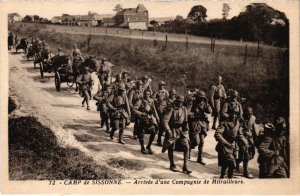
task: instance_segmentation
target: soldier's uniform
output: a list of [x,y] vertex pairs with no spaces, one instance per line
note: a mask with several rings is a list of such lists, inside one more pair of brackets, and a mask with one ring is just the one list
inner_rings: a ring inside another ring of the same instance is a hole
[[287,178],[289,175],[289,150],[288,135],[286,127],[284,117],[279,117],[276,124],[275,129],[265,129],[264,133],[264,137],[258,149],[259,155],[258,160],[260,172],[259,178]]
[[120,74],[118,74],[115,76],[116,80],[112,83],[112,92],[114,93],[118,93],[118,91],[119,87],[122,82]]
[[[134,104],[133,108],[133,112],[136,116],[137,129],[136,131],[141,147],[141,152],[144,154],[153,154],[153,152],[151,148],[151,145],[154,140],[157,131],[158,123],[159,118],[155,108],[154,101],[150,98],[151,94],[149,90],[146,90],[144,94],[144,98],[139,100]],[[147,146],[145,150],[144,143],[144,134],[150,134],[149,141]]]
[[218,127],[215,133],[215,138],[218,142],[216,149],[218,153],[218,165],[221,166],[221,174],[220,178],[224,178],[227,169],[228,167],[228,178],[233,178],[233,171],[236,166],[236,160],[238,149],[238,147],[236,143],[236,139],[238,131],[240,127],[240,119],[243,115],[242,105],[237,101],[238,93],[237,91],[234,91],[234,98],[230,98],[232,99],[224,103],[221,113],[224,119]]
[[163,117],[162,122],[163,126],[166,131],[166,134],[163,145],[162,152],[168,151],[168,155],[170,163],[170,170],[175,172],[179,171],[174,162],[173,151],[179,151],[184,152],[184,157],[183,172],[188,174],[192,172],[187,168],[187,163],[189,155],[190,144],[188,132],[188,118],[187,109],[183,105],[184,100],[184,96],[179,95],[176,100],[174,107],[168,108]]
[[216,85],[212,86],[210,93],[210,101],[211,105],[213,108],[213,129],[216,129],[216,123],[218,119],[219,121],[219,125],[222,120],[222,116],[220,115],[220,111],[222,107],[223,102],[225,101],[227,97],[225,89],[221,82],[222,82],[222,78],[220,75],[218,79],[219,81],[220,82]]
[[202,158],[203,149],[204,143],[204,139],[207,135],[207,132],[209,128],[209,122],[207,116],[207,114],[211,114],[212,110],[209,104],[208,104],[206,96],[204,91],[200,91],[193,102],[190,112],[189,119],[189,130],[190,130],[189,134],[191,142],[191,148],[196,148],[194,147],[198,146],[198,153],[197,162],[203,165],[205,165],[205,164]]
[[109,82],[108,81],[111,75],[111,70],[109,66],[104,63],[104,59],[101,64],[98,72],[98,76],[101,86],[103,87],[105,82]]
[[[143,86],[142,88],[143,83],[142,81],[138,81],[136,85],[136,89],[132,89],[129,93],[129,103],[131,110],[133,110],[133,106],[140,100],[143,99],[143,95],[144,91]],[[136,138],[138,126],[139,121],[138,120],[134,113],[132,111],[132,120],[134,123],[133,136],[135,140]]]
[[[162,122],[162,117],[163,119],[164,112],[168,105],[169,96],[169,92],[165,89],[164,90],[165,83],[164,81],[160,81],[159,84],[159,90],[153,94],[153,96],[159,117],[161,122]],[[161,138],[163,134],[164,130],[164,129],[161,123],[160,123],[159,126],[158,131],[158,135],[157,144],[160,146],[162,146],[162,142]]]
[[72,65],[72,69],[75,75],[75,77],[79,75],[81,71],[80,69],[79,71],[79,68],[81,64],[83,61],[83,60],[80,50],[78,49],[76,44],[74,44],[74,47],[72,53],[72,58],[73,60]]
[[85,101],[87,105],[87,110],[90,110],[89,104],[89,100],[91,97],[90,98],[91,93],[91,89],[94,83],[94,82],[92,78],[91,74],[88,67],[85,67],[85,73],[84,73],[80,75],[79,76],[76,81],[81,87],[81,96],[84,97],[83,102],[82,100],[82,104],[83,108],[84,106]]
[[252,178],[253,176],[249,173],[248,168],[248,162],[254,157],[255,153],[255,147],[254,140],[253,136],[255,135],[255,122],[256,118],[253,114],[253,111],[251,107],[248,107],[246,112],[245,115],[245,121],[241,123],[240,129],[239,129],[237,137],[237,143],[239,148],[238,154],[238,158],[236,161],[237,164],[236,167],[237,172],[239,172],[239,163],[243,161],[243,170],[244,168],[243,176],[248,178]]
[[105,123],[106,128],[106,132],[109,133],[110,131],[109,115],[108,108],[106,104],[106,102],[111,93],[111,87],[110,85],[105,83],[103,88],[100,92],[99,90],[99,94],[96,98],[96,96],[94,96],[94,99],[97,100],[97,110],[100,111],[100,123],[101,129]]
[[12,48],[14,43],[14,38],[12,32],[10,32],[8,38],[8,50],[11,50],[11,46]]
[[107,106],[109,110],[111,119],[112,121],[112,129],[110,133],[111,140],[112,138],[113,140],[114,132],[118,130],[119,130],[119,143],[124,144],[125,144],[123,137],[124,130],[127,125],[130,124],[130,116],[131,114],[127,96],[126,93],[126,88],[124,84],[120,84],[119,87],[118,92],[110,95],[106,103]]

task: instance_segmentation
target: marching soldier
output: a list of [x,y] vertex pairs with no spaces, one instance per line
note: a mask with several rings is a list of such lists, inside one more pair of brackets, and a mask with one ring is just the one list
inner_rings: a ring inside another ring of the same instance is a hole
[[126,93],[126,89],[125,84],[121,83],[118,87],[118,91],[110,95],[106,103],[108,108],[110,112],[110,116],[112,121],[112,129],[110,133],[110,138],[113,139],[114,133],[115,131],[119,130],[119,143],[124,144],[126,143],[123,139],[124,130],[127,125],[130,124],[130,116],[131,114],[129,105]]
[[105,64],[105,59],[102,59],[102,61],[98,72],[98,76],[101,86],[103,87],[105,82],[109,82],[108,81],[111,76],[111,70],[109,66]]
[[238,147],[239,149],[238,154],[238,158],[236,161],[236,169],[238,173],[239,171],[239,165],[242,161],[243,163],[243,170],[244,168],[243,176],[247,178],[253,178],[252,174],[249,173],[248,168],[248,162],[252,159],[253,159],[255,152],[255,148],[254,139],[253,137],[255,133],[255,122],[256,118],[253,114],[253,110],[252,107],[247,107],[247,109],[244,116],[244,122],[241,123],[241,126],[238,133],[237,140]]
[[193,102],[190,113],[189,118],[190,139],[191,141],[191,148],[198,146],[198,153],[197,162],[203,165],[207,165],[206,164],[203,160],[202,156],[204,143],[204,139],[207,135],[207,131],[209,130],[209,123],[207,115],[212,113],[212,110],[209,104],[204,91],[199,91],[195,97],[195,99]]
[[172,107],[176,99],[176,97],[177,93],[175,89],[171,89],[169,92],[169,96],[167,105],[169,106],[167,107]]
[[64,56],[65,55],[63,51],[62,52],[62,48],[58,48],[58,50],[56,54],[56,56]]
[[[159,89],[158,91],[154,93],[153,97],[155,101],[155,105],[157,109],[158,114],[160,118],[160,122],[162,122],[162,120],[164,113],[165,110],[168,105],[169,95],[168,91],[165,89],[165,85],[166,85],[164,81],[160,81],[159,84]],[[162,146],[162,142],[161,138],[164,131],[163,125],[161,124],[159,124],[158,136],[157,143],[160,146]]]
[[[131,90],[129,93],[129,104],[131,109],[133,110],[133,106],[140,100],[143,99],[143,95],[144,91],[143,86],[144,85],[142,81],[138,81],[136,85],[136,88]],[[137,118],[133,112],[132,119],[134,123],[134,127],[133,134],[134,139],[138,138],[137,137],[137,130],[139,126],[138,127],[138,122],[139,122]]]
[[10,32],[8,38],[8,50],[11,50],[11,47],[15,47],[13,46],[14,44],[14,37],[12,33],[13,32]]
[[187,163],[189,157],[190,145],[188,130],[188,118],[187,109],[183,105],[185,99],[183,95],[178,95],[175,102],[174,106],[168,109],[165,113],[163,117],[162,122],[163,126],[166,131],[166,136],[164,140],[163,149],[162,147],[162,152],[168,151],[168,156],[170,163],[170,170],[174,172],[179,172],[179,170],[174,163],[174,159],[173,155],[174,151],[180,151],[184,153],[184,163],[182,168],[184,173],[189,174],[193,171],[188,170]]
[[[141,147],[141,153],[144,154],[153,154],[151,147],[152,142],[154,141],[157,130],[157,129],[159,118],[155,108],[155,107],[153,100],[149,97],[151,97],[151,93],[149,90],[145,90],[143,99],[140,99],[134,104],[133,111],[137,118],[136,120],[137,126],[137,133]],[[144,143],[144,134],[150,134],[149,141],[147,146],[145,150]]]
[[151,85],[152,79],[150,78],[146,75],[142,77],[142,81],[144,84],[144,90],[148,90],[151,92],[151,96],[153,94]]
[[112,91],[113,93],[117,93],[120,85],[122,83],[121,76],[122,75],[118,74],[114,77],[116,78],[114,82],[112,84]]
[[19,39],[17,35],[15,35],[14,42],[15,46],[13,47],[16,48],[17,47],[19,43]]
[[237,101],[239,96],[237,91],[233,91],[233,96],[228,100],[224,103],[221,114],[224,120],[218,127],[215,133],[215,138],[218,143],[216,147],[216,151],[218,152],[218,165],[221,166],[221,173],[220,178],[224,178],[227,168],[228,170],[228,178],[233,178],[233,172],[236,167],[236,161],[235,161],[237,154],[237,148],[236,139],[238,131],[240,127],[240,121],[242,120],[243,112],[241,104]]
[[279,116],[275,122],[275,127],[270,123],[265,126],[264,135],[262,142],[259,146],[258,150],[259,154],[259,158],[258,159],[260,172],[260,178],[287,178],[289,174],[289,150],[288,135],[288,131],[286,126],[285,117]]
[[77,82],[80,86],[81,84],[81,93],[84,98],[82,102],[82,107],[86,106],[85,105],[85,102],[87,105],[87,110],[90,110],[89,103],[90,96],[91,92],[91,89],[94,84],[94,82],[91,76],[91,74],[88,67],[84,67],[84,73],[80,75],[77,79]]
[[94,95],[94,99],[98,100],[97,105],[97,110],[100,111],[100,123],[101,129],[105,123],[106,128],[106,132],[109,133],[110,133],[110,129],[109,116],[108,108],[106,104],[106,100],[107,100],[111,93],[111,87],[108,83],[104,83],[103,89],[100,91],[99,92],[99,97],[96,98]]
[[218,84],[213,86],[212,87],[210,94],[210,102],[213,109],[213,124],[212,129],[215,129],[216,131],[216,123],[218,119],[219,121],[219,125],[221,121],[220,111],[222,107],[222,105],[224,101],[227,97],[225,89],[223,85],[222,84],[222,78],[220,75],[218,78]]

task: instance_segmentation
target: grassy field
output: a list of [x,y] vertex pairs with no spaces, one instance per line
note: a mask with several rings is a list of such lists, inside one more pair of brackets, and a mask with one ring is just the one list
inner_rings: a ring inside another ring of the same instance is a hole
[[92,55],[108,57],[112,63],[116,65],[113,69],[113,73],[120,73],[123,68],[129,70],[133,79],[138,78],[145,74],[149,75],[155,80],[154,87],[156,89],[157,81],[162,80],[166,81],[168,88],[174,88],[179,92],[183,93],[184,86],[182,82],[183,75],[186,74],[187,78],[186,83],[188,88],[199,88],[208,92],[209,88],[215,83],[218,75],[223,75],[225,88],[233,88],[238,90],[243,97],[247,98],[245,105],[253,105],[256,116],[263,122],[271,121],[279,112],[288,117],[289,113],[289,70],[288,51],[278,48],[267,46],[263,46],[258,57],[256,47],[248,47],[246,60],[244,65],[245,55],[245,50],[244,46],[233,46],[215,45],[215,52],[211,52],[209,44],[190,44],[187,52],[185,43],[168,42],[167,46],[164,42],[157,42],[157,44],[149,40],[137,40],[117,37],[85,35],[74,35],[58,33],[54,32],[50,33],[40,28],[33,28],[23,27],[11,29],[22,37],[28,37],[35,34],[49,43],[52,49],[52,52],[56,52],[56,48],[60,47],[64,49],[66,53],[70,54],[72,46],[76,42],[84,56]]

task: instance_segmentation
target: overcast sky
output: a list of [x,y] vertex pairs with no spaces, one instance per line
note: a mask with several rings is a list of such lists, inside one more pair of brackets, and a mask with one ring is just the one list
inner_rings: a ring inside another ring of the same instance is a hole
[[[217,18],[222,18],[222,4],[226,2],[230,5],[231,9],[229,13],[229,18],[237,15],[246,8],[244,7],[252,2],[257,2],[259,1],[243,0],[233,0],[229,1],[215,0],[209,1],[205,0],[183,1],[132,1],[115,1],[117,0],[109,1],[89,0],[67,1],[57,0],[55,1],[29,1],[20,3],[20,1],[10,1],[6,6],[7,12],[18,12],[23,17],[28,14],[31,15],[38,15],[50,19],[54,16],[60,15],[64,13],[71,14],[79,14],[81,15],[86,14],[90,11],[96,12],[99,14],[114,14],[113,10],[116,4],[120,3],[123,8],[136,7],[140,3],[144,4],[147,9],[148,9],[150,18],[157,17],[174,17],[179,14],[185,18],[192,7],[196,5],[202,5],[207,8],[208,19]],[[286,13],[288,18],[289,18],[292,3],[286,3],[295,1],[297,0],[264,0],[268,5],[278,10]]]

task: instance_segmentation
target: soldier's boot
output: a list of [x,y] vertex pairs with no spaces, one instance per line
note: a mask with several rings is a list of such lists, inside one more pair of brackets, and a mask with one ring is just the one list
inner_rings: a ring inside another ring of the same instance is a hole
[[110,131],[110,124],[108,119],[106,119],[105,122],[106,128],[106,132],[109,133]]
[[201,164],[202,165],[206,165],[206,163],[204,162],[202,158],[203,148],[203,144],[200,144],[198,147],[198,153],[197,162]]
[[184,157],[183,161],[184,159],[183,169],[182,167],[183,173],[189,174],[193,172],[192,171],[188,169],[187,165],[189,154],[189,149],[185,151],[184,152]]
[[229,166],[228,171],[228,177],[229,179],[233,178],[234,168],[230,168]]
[[110,137],[112,141],[114,137],[114,134],[115,130],[113,128],[110,132]]
[[240,163],[240,160],[236,160],[236,165],[235,169],[236,173],[240,173],[240,165],[239,167]]
[[144,139],[145,138],[141,137],[137,139],[139,139],[139,141],[141,148],[141,153],[144,154],[148,154],[148,153],[145,148],[144,145]]
[[146,148],[147,148],[149,154],[152,155],[153,153],[153,152],[151,148],[152,142],[154,141],[155,137],[155,133],[152,133],[149,138],[149,140],[148,144]]
[[243,164],[243,168],[244,170],[243,175],[244,177],[252,179],[253,177],[253,175],[249,173],[248,168],[248,161],[244,161]]
[[121,144],[125,144],[125,141],[123,140],[124,130],[119,130],[119,143]]
[[92,98],[91,91],[89,90],[88,92],[89,96],[89,100],[93,99]]
[[173,147],[171,147],[173,146],[169,147],[168,152],[168,156],[170,163],[170,168],[169,169],[174,172],[179,172],[179,170],[176,166],[174,162],[173,151]]
[[223,167],[222,166],[221,171],[220,179],[223,179],[225,176],[227,167]]
[[162,138],[161,140],[162,136],[162,133],[159,129],[158,135],[157,144],[158,146],[162,146]]
[[189,151],[189,157],[188,155],[189,159],[188,157],[189,161],[191,158],[191,147]]
[[85,107],[85,99],[83,99],[82,103],[82,107]]

